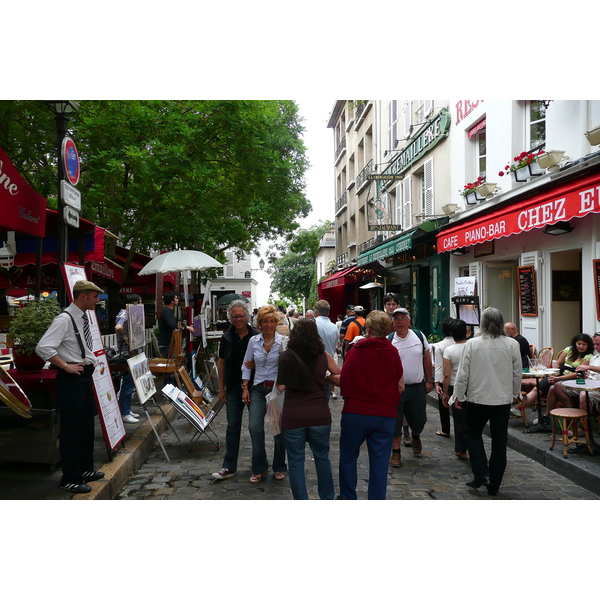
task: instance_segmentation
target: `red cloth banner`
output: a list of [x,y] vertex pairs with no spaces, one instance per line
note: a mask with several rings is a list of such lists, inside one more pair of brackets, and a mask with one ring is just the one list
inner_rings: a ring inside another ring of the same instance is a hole
[[46,222],[46,199],[35,191],[21,176],[1,147],[0,149],[0,204],[3,208],[0,212],[0,228],[10,231],[15,231],[38,237],[44,237]]
[[509,205],[484,216],[470,220],[442,231],[437,237],[437,252],[444,252],[492,240],[541,228],[562,221],[568,221],[576,216],[580,218],[592,213],[600,213],[600,174],[595,174],[568,183],[537,195],[524,201]]

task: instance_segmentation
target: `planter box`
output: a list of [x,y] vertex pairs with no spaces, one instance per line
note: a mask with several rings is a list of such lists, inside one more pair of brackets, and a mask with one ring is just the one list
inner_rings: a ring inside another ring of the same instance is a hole
[[545,172],[539,165],[536,161],[522,167],[521,168],[511,172],[511,175],[514,181],[519,182],[525,182],[529,181],[533,177],[542,176]]
[[464,198],[467,205],[471,205],[471,206],[475,205],[479,202],[481,202],[485,200],[485,198],[479,194],[478,194],[476,190],[474,190],[474,191],[462,197]]

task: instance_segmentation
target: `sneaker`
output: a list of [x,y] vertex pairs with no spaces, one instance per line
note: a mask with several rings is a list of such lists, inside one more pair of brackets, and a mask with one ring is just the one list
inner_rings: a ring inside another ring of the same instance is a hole
[[399,467],[402,465],[401,458],[401,454],[402,453],[393,451],[392,454],[390,462],[390,466],[395,467]]
[[421,454],[422,448],[422,444],[419,436],[414,436],[413,434],[412,439],[412,444],[413,454],[417,455]]
[[82,477],[86,483],[90,481],[95,481],[103,479],[105,475],[103,472],[95,471],[87,471],[82,474]]
[[130,415],[135,418],[139,418],[139,414],[133,413],[135,412],[130,411]]
[[513,415],[520,418],[522,417],[522,413],[520,409],[519,409],[515,406],[516,407],[512,407],[510,411],[512,415]]
[[92,491],[91,487],[85,484],[63,484],[59,485],[60,489],[68,491],[75,494],[80,493],[88,493]]
[[140,420],[135,418],[130,414],[123,417],[123,421],[126,423],[132,424],[140,422],[138,421]]
[[236,472],[225,468],[223,468],[219,471],[214,473],[212,473],[212,477],[215,479],[221,480],[230,478],[234,476]]

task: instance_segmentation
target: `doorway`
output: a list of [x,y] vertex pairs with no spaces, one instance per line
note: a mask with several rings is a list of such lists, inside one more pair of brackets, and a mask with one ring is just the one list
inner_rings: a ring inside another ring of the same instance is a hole
[[518,322],[518,309],[517,305],[518,297],[517,274],[517,263],[512,261],[499,263],[484,263],[484,275],[485,293],[484,295],[486,306],[492,306],[501,311],[505,322]]
[[551,311],[551,341],[555,358],[561,350],[568,346],[573,336],[582,331],[582,320],[581,297],[582,291],[581,260],[581,249],[575,249],[550,253],[551,273],[550,289]]

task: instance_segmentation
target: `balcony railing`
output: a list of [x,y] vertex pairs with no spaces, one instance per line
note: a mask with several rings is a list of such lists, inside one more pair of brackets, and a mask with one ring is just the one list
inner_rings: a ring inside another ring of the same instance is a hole
[[334,159],[337,160],[346,147],[346,136],[344,136],[341,140],[335,152],[335,154]]
[[336,262],[336,266],[341,266],[345,265],[348,261],[349,254],[347,252],[337,257]]
[[357,256],[359,256],[370,249],[375,246],[375,237],[372,237],[372,238],[364,242],[357,247]]
[[359,101],[356,106],[355,113],[355,121],[359,121],[361,116],[365,109],[367,105],[367,101],[362,100],[364,101]]
[[356,178],[356,190],[360,190],[364,183],[368,181],[368,177],[373,170],[374,162],[372,158],[366,165]]
[[337,216],[337,213],[347,206],[347,194],[345,191],[342,196],[336,201],[336,202],[335,212]]

